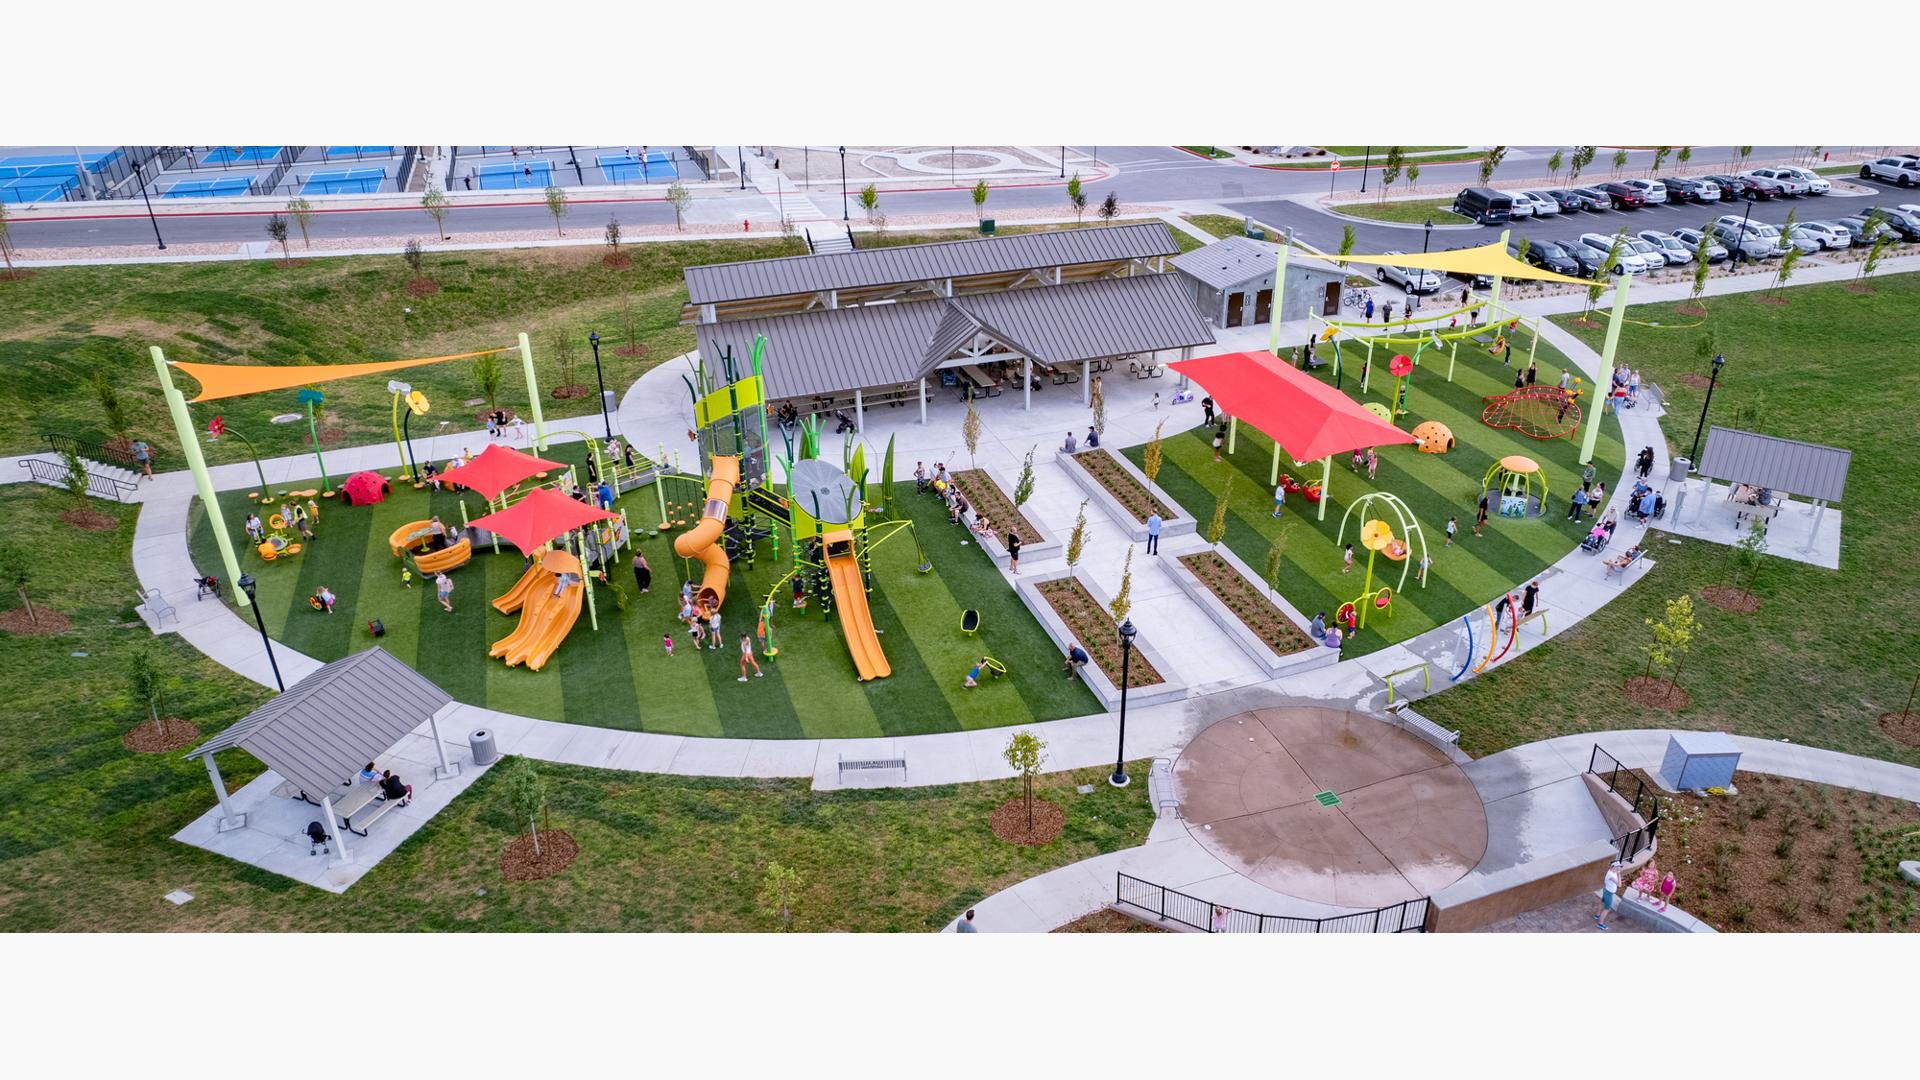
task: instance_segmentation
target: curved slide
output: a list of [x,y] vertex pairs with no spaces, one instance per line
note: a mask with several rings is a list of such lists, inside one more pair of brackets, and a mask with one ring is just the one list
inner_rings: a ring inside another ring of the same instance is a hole
[[543,570],[542,563],[545,553],[537,551],[532,563],[510,590],[492,602],[496,610],[503,614],[510,614],[521,609],[525,602],[531,597],[535,585],[544,577],[550,576],[550,572]]
[[846,642],[860,681],[891,676],[891,668],[874,630],[858,563],[853,551],[852,533],[845,530],[826,534],[823,538],[835,606]]
[[[584,592],[578,560],[568,553],[555,551],[546,554],[539,564],[529,569],[509,592],[495,601],[495,607],[507,613],[517,607],[522,615],[515,631],[491,646],[489,656],[503,658],[509,667],[524,663],[530,670],[539,670],[566,637],[575,623],[583,605]],[[571,580],[554,595],[562,575],[570,575]]]
[[716,456],[711,459],[708,496],[701,521],[674,540],[674,551],[682,558],[698,558],[706,567],[696,599],[716,608],[724,598],[730,567],[724,544],[720,543],[731,498],[740,476],[738,457]]

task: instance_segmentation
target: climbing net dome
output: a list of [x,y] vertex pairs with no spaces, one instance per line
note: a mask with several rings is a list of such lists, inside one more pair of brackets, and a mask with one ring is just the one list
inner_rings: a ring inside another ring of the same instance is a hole
[[1530,438],[1545,440],[1571,436],[1579,429],[1582,413],[1576,394],[1553,386],[1527,386],[1499,395],[1483,398],[1482,422],[1492,427],[1513,429]]

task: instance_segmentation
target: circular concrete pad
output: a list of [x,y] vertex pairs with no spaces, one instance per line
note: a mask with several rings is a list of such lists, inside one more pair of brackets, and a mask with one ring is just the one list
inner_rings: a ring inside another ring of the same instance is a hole
[[[1182,813],[1192,834],[1220,859],[1260,884],[1287,895],[1338,907],[1373,908],[1429,895],[1460,879],[1480,861],[1487,849],[1486,818],[1479,795],[1464,773],[1436,748],[1386,722],[1346,710],[1308,706],[1263,709],[1228,717],[1203,730],[1182,752],[1173,770]],[[1338,803],[1325,806],[1316,795],[1332,791]]]

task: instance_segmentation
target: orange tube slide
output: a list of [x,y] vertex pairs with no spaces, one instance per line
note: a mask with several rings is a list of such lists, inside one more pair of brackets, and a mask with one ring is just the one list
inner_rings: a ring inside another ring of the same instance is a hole
[[739,458],[716,456],[711,461],[708,496],[701,521],[674,540],[674,551],[682,558],[698,558],[706,567],[697,599],[717,608],[724,599],[730,566],[721,538],[732,494],[739,481]]

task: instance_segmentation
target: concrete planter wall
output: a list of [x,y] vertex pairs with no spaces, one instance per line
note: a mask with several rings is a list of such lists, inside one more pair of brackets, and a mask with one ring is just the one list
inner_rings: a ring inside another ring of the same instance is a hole
[[[1067,570],[1060,569],[1045,573],[1020,577],[1015,583],[1016,592],[1056,645],[1063,657],[1077,637],[1038,589],[1039,584],[1069,577]],[[1129,706],[1139,707],[1184,699],[1188,694],[1188,687],[1176,678],[1164,658],[1153,648],[1143,634],[1134,639],[1134,649],[1152,665],[1165,681],[1156,685],[1132,689],[1127,696]],[[1081,668],[1079,675],[1109,711],[1118,709],[1120,701],[1119,687],[1094,663],[1090,662]],[[1111,598],[1089,579],[1081,578],[1078,582],[1098,604],[1105,608],[1111,604]]]
[[[1278,653],[1243,623],[1180,559],[1187,551],[1166,561],[1165,568],[1184,593],[1212,619],[1231,640],[1272,678],[1335,665],[1339,662],[1339,651],[1314,643],[1307,649],[1284,655]],[[1273,599],[1251,569],[1223,545],[1215,550],[1255,591],[1275,604],[1303,635],[1308,634],[1310,623],[1283,598]]]
[[[1144,541],[1147,537],[1146,524],[1135,519],[1132,513],[1078,462],[1063,462],[1062,467],[1095,505],[1101,508],[1114,523],[1134,541]],[[1107,453],[1144,490],[1153,491],[1159,502],[1166,506],[1173,517],[1163,520],[1161,535],[1163,539],[1196,532],[1196,524],[1191,515],[1160,490],[1150,487],[1144,474],[1121,454],[1112,453],[1102,447],[1080,450],[1062,457],[1079,457],[1085,455]]]
[[[1022,556],[1035,562],[1063,555],[1063,541],[1051,536],[1034,518],[1021,513],[1031,527],[1023,532]],[[1009,561],[1001,533],[997,530],[992,540],[976,539],[981,547],[998,566],[1006,568]],[[990,466],[984,466],[979,469],[996,485],[1009,504],[1013,502],[1014,483],[998,470]]]

